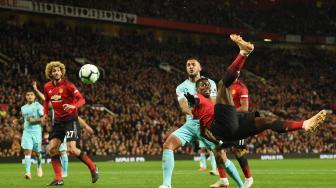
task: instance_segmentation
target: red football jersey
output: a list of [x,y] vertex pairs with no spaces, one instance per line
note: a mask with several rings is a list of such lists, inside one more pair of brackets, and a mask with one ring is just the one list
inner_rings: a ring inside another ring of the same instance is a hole
[[192,112],[195,118],[199,119],[201,126],[206,126],[204,127],[210,128],[214,119],[214,105],[212,101],[208,98],[206,98],[202,95],[200,94],[196,94],[195,97],[199,99],[199,103],[197,106],[193,107]]
[[[84,104],[85,104],[85,100],[77,89],[74,84],[69,81],[65,80],[62,79],[60,82],[55,85],[50,81],[44,85],[44,94],[45,98],[44,105],[44,114],[48,114],[49,106],[50,102],[52,106],[54,111],[55,122],[56,121],[64,121],[77,118],[78,114],[77,109]],[[76,106],[76,109],[72,109],[65,111],[63,107],[64,104],[68,104]]]
[[230,90],[233,98],[233,102],[234,102],[236,108],[239,108],[241,105],[240,101],[243,100],[248,100],[248,90],[246,86],[241,82],[238,80],[231,85]]

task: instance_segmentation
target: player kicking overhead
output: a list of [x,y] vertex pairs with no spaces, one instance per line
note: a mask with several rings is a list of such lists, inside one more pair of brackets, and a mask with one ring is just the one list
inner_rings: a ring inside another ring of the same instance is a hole
[[229,66],[223,78],[218,85],[218,90],[215,104],[213,104],[209,98],[211,87],[210,83],[207,78],[201,78],[196,83],[197,94],[194,96],[190,94],[186,94],[189,104],[193,107],[192,112],[194,116],[200,120],[202,135],[213,142],[218,144],[222,141],[233,141],[243,139],[260,133],[267,129],[270,129],[279,133],[283,133],[298,130],[303,130],[309,132],[314,131],[326,118],[327,113],[324,109],[309,119],[304,121],[282,121],[274,117],[259,117],[258,112],[240,113],[236,111],[229,88],[234,81],[238,77],[238,73],[245,63],[235,62]]
[[[60,146],[59,148],[61,164],[62,166],[62,178],[67,177],[68,173],[68,163],[67,146],[66,138],[64,138],[64,140]],[[82,128],[86,131],[91,134],[95,133],[94,132],[90,126],[80,117],[78,117],[79,123],[81,127]],[[37,84],[36,81],[32,81],[32,86],[38,97],[44,101],[45,101],[45,98],[43,93],[37,88]],[[51,117],[52,115],[51,122],[52,126],[54,126],[54,111],[51,105],[50,104]],[[77,141],[79,141],[78,139]]]
[[[200,79],[202,79],[200,75],[200,71],[202,70],[200,63],[195,59],[189,59],[186,64],[186,68],[188,77],[185,81],[176,88],[177,95],[179,104],[183,113],[186,114],[186,121],[184,125],[172,133],[167,139],[163,145],[162,167],[163,173],[163,183],[160,188],[171,188],[171,181],[174,165],[174,156],[173,151],[182,146],[194,140],[202,140],[207,146],[207,148],[212,149],[215,153],[217,159],[220,160],[220,163],[217,162],[217,166],[218,170],[222,177],[226,175],[224,168],[235,181],[239,187],[243,187],[244,185],[240,178],[239,174],[236,168],[232,162],[227,159],[225,152],[215,149],[215,145],[202,137],[201,138],[200,131],[200,122],[197,117],[195,118],[188,104],[185,94],[190,93],[196,94],[196,90],[195,83]],[[244,41],[240,37],[240,41],[236,41],[237,35],[232,35],[231,39],[240,47],[240,51],[233,64],[243,64],[245,61],[247,56],[253,49],[253,45]],[[209,98],[215,102],[217,93],[216,86],[214,82],[210,80],[209,82],[211,85],[211,90],[209,94]],[[228,185],[228,181],[226,177],[226,182]],[[240,44],[244,42],[244,46]],[[252,46],[252,49],[249,47]]]
[[24,121],[24,128],[21,143],[22,148],[24,149],[26,171],[25,176],[26,179],[32,179],[30,170],[31,166],[31,156],[33,151],[37,153],[37,173],[38,177],[42,177],[43,173],[42,168],[42,164],[41,160],[42,158],[41,153],[42,135],[41,122],[43,114],[43,106],[39,102],[35,101],[36,97],[34,92],[29,90],[25,95],[27,103],[21,107],[21,111]]
[[92,183],[95,183],[98,179],[98,169],[91,159],[84,153],[76,147],[76,142],[79,138],[79,135],[78,108],[82,106],[85,102],[85,100],[76,88],[74,84],[64,79],[65,73],[65,65],[58,61],[53,61],[48,63],[45,70],[46,78],[52,80],[44,85],[44,95],[45,99],[44,104],[44,121],[47,121],[48,111],[50,102],[54,110],[55,120],[50,139],[48,152],[52,159],[52,165],[54,170],[55,178],[49,185],[52,186],[63,185],[61,162],[59,152],[59,148],[65,137],[66,137],[68,153],[77,157],[81,161],[88,166],[91,173]]
[[[230,86],[230,91],[232,95],[233,99],[237,112],[248,112],[249,106],[249,97],[248,90],[244,83],[239,79],[235,79],[237,80]],[[237,160],[238,161],[243,172],[245,177],[245,181],[244,184],[245,188],[249,188],[252,186],[253,182],[253,177],[252,177],[250,168],[246,156],[245,156],[248,152],[246,149],[245,140],[240,140],[240,141],[236,143],[240,145],[233,145],[232,150]],[[229,184],[225,181],[226,176],[225,175],[223,176],[221,172],[220,175],[220,179],[215,183],[210,186],[210,188],[215,188],[226,187],[224,186]],[[239,76],[241,76],[241,72],[240,71]]]

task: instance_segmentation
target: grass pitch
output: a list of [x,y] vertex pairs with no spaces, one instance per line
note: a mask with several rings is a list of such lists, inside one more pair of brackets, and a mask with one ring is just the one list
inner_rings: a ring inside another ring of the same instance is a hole
[[[336,188],[336,160],[304,159],[300,159],[290,160],[286,159],[281,161],[272,161],[250,160],[249,161],[254,179],[254,188]],[[65,185],[62,187],[78,187],[83,188],[90,187],[98,188],[102,187],[117,188],[158,188],[162,181],[161,161],[154,161],[156,162],[130,163],[98,162],[97,164],[100,170],[100,179],[96,184],[92,184],[88,169],[85,165],[77,162],[69,163],[69,172],[68,177],[64,179]],[[32,180],[28,180],[24,179],[24,164],[0,164],[0,188],[12,187],[25,188],[32,188],[45,187],[53,178],[53,173],[51,164],[47,164],[43,165],[44,175],[41,179],[36,176],[36,165],[32,165]],[[173,188],[206,188],[217,180],[218,177],[210,176],[208,172],[198,172],[199,163],[192,161],[176,161],[173,179]],[[230,178],[230,187],[236,187],[235,183]]]

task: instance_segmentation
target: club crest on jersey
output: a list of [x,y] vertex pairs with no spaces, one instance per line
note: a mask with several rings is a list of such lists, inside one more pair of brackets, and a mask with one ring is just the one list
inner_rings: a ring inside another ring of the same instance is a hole
[[52,101],[57,101],[61,100],[62,97],[59,95],[53,95],[51,98]]
[[60,88],[59,91],[60,94],[64,93],[63,92],[63,88]]
[[235,95],[236,94],[236,90],[233,89],[232,91],[232,95]]

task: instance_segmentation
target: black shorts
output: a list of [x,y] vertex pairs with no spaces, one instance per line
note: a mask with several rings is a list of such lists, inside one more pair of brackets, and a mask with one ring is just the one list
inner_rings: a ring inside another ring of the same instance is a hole
[[51,133],[49,139],[57,138],[61,140],[62,143],[64,139],[65,136],[67,140],[67,142],[73,141],[77,141],[80,139],[81,135],[80,125],[78,119],[73,119],[75,120],[69,120],[65,121],[55,122]]
[[217,138],[223,141],[234,141],[243,139],[254,135],[258,133],[255,123],[255,117],[259,116],[259,112],[237,112],[235,107],[231,105],[217,104],[215,106],[215,118],[210,130]]

